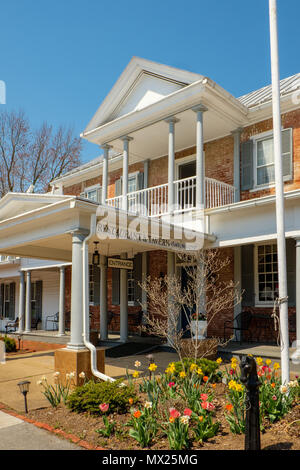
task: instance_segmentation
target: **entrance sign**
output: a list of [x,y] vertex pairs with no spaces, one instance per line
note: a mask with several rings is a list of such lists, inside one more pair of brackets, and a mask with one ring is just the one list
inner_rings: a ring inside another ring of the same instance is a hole
[[133,268],[133,261],[131,260],[122,259],[114,258],[108,258],[108,267],[113,268],[125,269],[132,270]]

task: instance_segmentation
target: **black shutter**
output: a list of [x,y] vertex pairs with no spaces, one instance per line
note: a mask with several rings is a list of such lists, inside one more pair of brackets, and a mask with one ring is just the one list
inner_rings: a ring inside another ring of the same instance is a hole
[[120,270],[116,268],[112,268],[112,305],[119,305],[120,303]]
[[241,190],[248,190],[253,188],[253,171],[254,173],[253,164],[253,142],[254,141],[250,140],[245,142],[241,144]]
[[39,281],[36,281],[36,320],[37,318],[40,322],[42,319],[42,287],[43,283],[40,279]]
[[138,253],[134,258],[134,267],[133,271],[134,283],[134,299],[139,305],[142,301],[142,290],[139,284],[140,283],[142,282],[142,253]]
[[3,306],[4,298],[4,284],[1,284],[0,287],[0,316],[3,316],[4,312]]
[[255,304],[254,276],[254,245],[246,245],[242,247],[242,289],[243,293],[242,298],[242,306],[254,306]]
[[286,239],[286,251],[287,269],[288,301],[288,305],[293,308],[296,304],[296,254],[295,239]]
[[98,266],[93,266],[94,282],[94,305],[99,305],[100,303],[100,267]]
[[10,319],[14,319],[15,317],[15,282],[11,283],[10,282],[9,297],[9,317]]

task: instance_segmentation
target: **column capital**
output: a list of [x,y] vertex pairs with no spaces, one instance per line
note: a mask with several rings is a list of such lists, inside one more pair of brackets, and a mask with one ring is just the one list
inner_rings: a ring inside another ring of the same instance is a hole
[[174,116],[171,116],[163,120],[166,121],[164,122],[171,124],[169,123],[173,123],[174,124],[179,122],[180,120]]
[[233,136],[238,135],[239,135],[243,132],[243,128],[242,127],[238,127],[238,128],[232,131],[231,133]]
[[113,148],[113,146],[108,144],[109,143],[104,143],[106,144],[100,145],[100,148],[104,150],[108,150],[112,148]]
[[[83,241],[87,236],[89,234],[89,230],[87,229],[75,229],[69,233],[72,235],[72,242],[83,242]],[[77,237],[77,241],[76,239]]]
[[208,111],[208,108],[204,105],[201,103],[197,104],[199,105],[194,106],[190,109],[193,109],[191,110],[197,113],[198,112],[203,112],[201,113]]
[[133,140],[133,137],[126,135],[121,137],[120,136],[120,140],[122,140],[124,142],[128,142]]

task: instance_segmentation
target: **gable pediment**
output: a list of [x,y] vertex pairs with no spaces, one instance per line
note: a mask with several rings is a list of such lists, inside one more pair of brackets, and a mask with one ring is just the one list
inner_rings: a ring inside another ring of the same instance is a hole
[[113,111],[107,122],[115,119],[131,112],[142,109],[158,101],[172,93],[177,91],[187,85],[173,80],[169,80],[161,76],[151,74],[145,71],[142,71],[132,86]]
[[119,78],[110,92],[104,100],[87,126],[83,134],[87,133],[103,125],[129,113],[142,109],[185,87],[203,78],[204,76],[190,72],[143,59],[134,56]]

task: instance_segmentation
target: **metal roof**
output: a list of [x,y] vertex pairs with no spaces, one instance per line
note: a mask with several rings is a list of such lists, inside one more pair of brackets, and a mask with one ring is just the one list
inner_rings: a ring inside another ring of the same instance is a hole
[[[269,85],[237,98],[243,104],[249,108],[268,102],[272,101],[272,85]],[[292,93],[296,90],[300,88],[300,73],[294,75],[281,80],[280,83],[280,95],[283,96]]]

